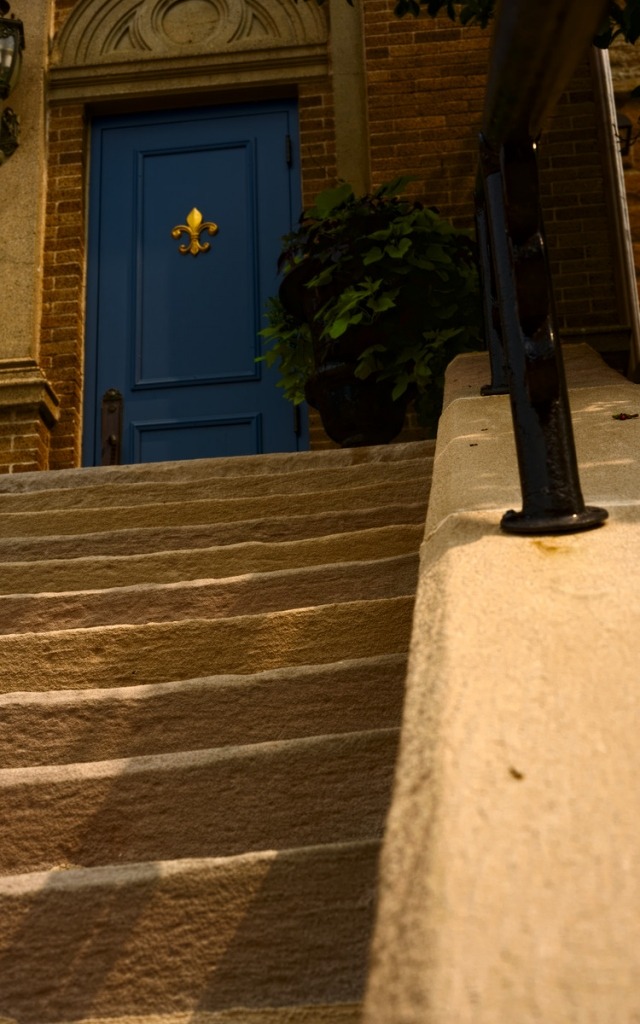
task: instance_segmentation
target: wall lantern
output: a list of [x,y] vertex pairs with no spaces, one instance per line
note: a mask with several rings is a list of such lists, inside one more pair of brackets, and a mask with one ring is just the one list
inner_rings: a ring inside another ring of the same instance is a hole
[[[0,100],[6,100],[18,81],[22,60],[22,52],[25,46],[23,22],[13,16],[8,17],[10,6],[8,0],[0,0]],[[17,149],[19,134],[19,118],[11,108],[5,108],[0,121],[0,164]]]

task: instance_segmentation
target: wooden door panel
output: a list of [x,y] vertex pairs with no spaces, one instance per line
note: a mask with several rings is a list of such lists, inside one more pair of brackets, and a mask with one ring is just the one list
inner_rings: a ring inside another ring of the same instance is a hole
[[[136,309],[136,384],[140,386],[160,379],[178,382],[256,379],[256,331],[260,318],[256,256],[253,240],[258,235],[255,220],[255,163],[253,143],[249,142],[206,149],[141,155],[139,176],[141,249],[144,263],[140,263]],[[212,245],[210,250],[196,255],[180,253],[179,246],[189,241],[185,232],[178,241],[171,238],[171,228],[184,224],[192,208],[199,208],[206,222],[214,222],[220,231],[213,237],[204,231],[199,242]]]
[[171,460],[209,457],[210,451],[215,450],[217,455],[227,457],[242,455],[260,449],[262,418],[257,414],[253,416],[223,416],[201,420],[174,422],[169,421],[133,422],[130,427],[132,434],[131,440],[134,462],[149,462],[166,461],[166,453],[171,452]]
[[[295,134],[295,107],[290,101],[96,119],[93,125],[91,184],[86,376],[85,462],[92,464],[100,459],[100,397],[110,388],[117,388],[124,397],[123,462],[289,451],[306,446],[306,434],[296,435],[293,412],[277,387],[277,371],[255,361],[261,350],[259,336],[266,298],[277,290],[277,258],[281,238],[297,219],[299,187],[296,171],[287,164],[287,137]],[[186,230],[174,239],[172,231],[186,224],[193,209],[218,227],[215,236],[203,230],[196,239],[209,251],[180,252],[192,239]]]

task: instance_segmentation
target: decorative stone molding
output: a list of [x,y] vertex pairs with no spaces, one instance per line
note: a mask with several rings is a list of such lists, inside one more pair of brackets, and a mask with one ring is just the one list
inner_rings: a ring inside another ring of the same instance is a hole
[[316,5],[308,3],[296,4],[291,0],[97,0],[82,0],[69,17],[55,42],[51,60],[51,68],[67,68],[140,59],[175,58],[239,51],[266,49],[327,43],[327,18]]
[[329,70],[328,19],[324,9],[313,3],[295,3],[291,0],[80,0],[53,42],[49,68],[49,97],[55,101],[93,101],[130,97],[201,94],[207,90],[225,91],[295,83],[326,76]]
[[59,401],[44,374],[32,358],[0,359],[0,411],[32,409],[48,428],[52,428],[59,418]]
[[51,432],[59,417],[60,410],[59,401],[41,369],[32,358],[0,359],[0,473],[46,470],[50,466]]

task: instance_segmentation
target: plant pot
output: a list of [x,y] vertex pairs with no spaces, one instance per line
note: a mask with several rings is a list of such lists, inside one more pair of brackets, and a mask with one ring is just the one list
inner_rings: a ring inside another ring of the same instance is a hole
[[399,434],[403,427],[409,395],[405,394],[395,401],[392,397],[393,383],[386,381],[377,381],[370,378],[360,379],[354,375],[355,363],[325,364],[306,384],[305,393],[308,403],[319,411],[326,434],[344,448],[385,444],[390,442]]
[[[356,359],[360,353],[371,341],[363,343],[357,328],[351,327],[340,342],[323,338],[324,323],[315,319],[327,302],[338,297],[351,281],[351,274],[339,277],[320,287],[308,288],[309,282],[322,271],[322,264],[312,259],[307,259],[295,266],[283,277],[279,289],[279,298],[286,311],[297,320],[307,323],[314,341],[317,363],[324,362],[327,351],[335,352],[336,358],[346,360]],[[350,335],[354,337],[357,350],[355,356],[350,355],[349,340]],[[349,351],[339,350],[346,344]],[[371,326],[366,331],[371,332]]]

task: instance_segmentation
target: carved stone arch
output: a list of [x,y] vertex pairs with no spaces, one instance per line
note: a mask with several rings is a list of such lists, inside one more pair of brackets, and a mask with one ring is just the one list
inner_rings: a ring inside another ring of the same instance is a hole
[[67,69],[148,59],[189,58],[221,53],[326,45],[328,34],[327,20],[323,10],[313,3],[296,4],[293,0],[80,0],[55,39],[51,59],[51,69]]

